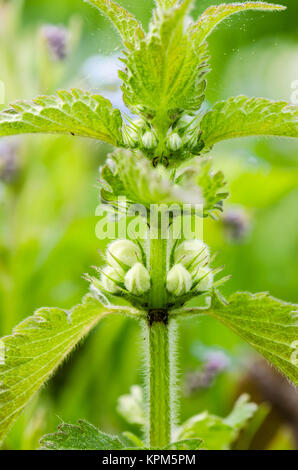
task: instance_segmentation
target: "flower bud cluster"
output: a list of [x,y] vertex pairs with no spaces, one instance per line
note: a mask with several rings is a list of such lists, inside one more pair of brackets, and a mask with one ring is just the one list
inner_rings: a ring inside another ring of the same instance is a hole
[[[146,256],[142,245],[129,240],[116,240],[109,245],[106,252],[107,265],[102,269],[100,279],[88,277],[94,288],[104,293],[126,298],[129,302],[138,307],[149,308],[150,302],[151,277],[146,267],[147,263]],[[167,307],[171,309],[195,296],[208,292],[214,285],[214,275],[216,271],[210,268],[210,254],[208,246],[201,240],[197,239],[183,241],[173,247],[170,256],[170,267],[167,273],[166,281],[164,287],[161,279],[160,289],[167,289]]]
[[182,296],[191,291],[199,293],[207,292],[213,285],[213,274],[208,265],[210,261],[210,254],[208,246],[202,241],[198,239],[183,241],[174,251],[174,264],[168,273],[166,286],[169,293],[173,294],[176,297]]
[[129,240],[118,240],[111,243],[108,248],[106,257],[108,265],[102,272],[101,279],[101,284],[104,290],[115,295],[128,292],[136,296],[141,296],[149,290],[151,285],[150,275],[143,263],[143,258],[140,246]]
[[159,142],[159,137],[156,133],[153,127],[142,119],[137,119],[124,126],[123,133],[124,143],[131,148],[139,148],[146,154],[151,157],[154,156],[154,151],[158,146],[163,155],[166,156],[184,155],[185,152],[199,154],[203,147],[203,143],[201,141],[201,137],[196,119],[194,116],[183,115],[172,124],[169,128],[163,142]]

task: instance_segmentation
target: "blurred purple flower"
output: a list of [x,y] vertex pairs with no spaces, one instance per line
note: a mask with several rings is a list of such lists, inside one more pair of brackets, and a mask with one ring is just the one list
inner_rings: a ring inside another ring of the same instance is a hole
[[227,209],[223,216],[222,220],[225,234],[226,237],[229,241],[238,243],[242,241],[248,235],[251,226],[249,217],[247,213],[244,208],[240,207],[231,208]]
[[217,376],[229,367],[230,363],[230,358],[222,351],[218,351],[215,350],[211,351],[207,351],[204,362],[203,367],[196,371],[188,374],[186,380],[186,393],[188,396],[191,395],[199,390],[209,388],[213,383]]
[[229,366],[230,362],[230,361],[227,355],[222,351],[211,351],[206,354],[205,370],[211,373],[216,373],[220,372],[224,370]]
[[0,141],[0,180],[6,183],[12,183],[16,178],[18,174],[19,168],[18,152],[19,148],[19,143],[18,139],[2,138]]
[[67,57],[68,51],[69,36],[69,32],[66,27],[48,24],[41,27],[41,32],[42,36],[45,40],[52,60],[58,62],[63,61]]

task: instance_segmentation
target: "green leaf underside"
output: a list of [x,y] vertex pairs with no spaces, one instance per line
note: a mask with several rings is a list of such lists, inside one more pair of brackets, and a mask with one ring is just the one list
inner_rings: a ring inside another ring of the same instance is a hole
[[121,196],[125,196],[130,204],[140,204],[149,209],[151,204],[161,204],[165,203],[174,204],[189,203],[193,202],[199,205],[202,201],[201,194],[198,187],[188,188],[184,190],[182,186],[177,185],[171,182],[163,167],[158,170],[153,168],[149,161],[145,159],[138,153],[125,150],[120,150],[111,155],[111,159],[115,162],[117,170],[115,174],[111,169],[109,165],[105,165],[101,171],[101,197],[103,201],[112,203],[117,202],[117,198]]
[[275,10],[285,10],[286,7],[279,5],[262,2],[251,2],[250,1],[243,3],[239,3],[223,4],[216,6],[211,6],[200,16],[198,20],[195,24],[191,26],[190,30],[194,40],[197,45],[201,44],[212,32],[217,25],[225,19],[230,16],[237,13],[248,10],[274,11]]
[[226,450],[230,449],[232,444],[237,438],[241,430],[245,428],[247,424],[252,418],[257,410],[257,406],[253,403],[249,402],[249,397],[246,395],[242,395],[237,401],[231,413],[228,417],[224,418],[212,415],[207,412],[204,412],[189,419],[181,427],[179,433],[179,439],[189,439],[200,438],[202,441],[201,448],[211,450]]
[[12,335],[2,338],[0,343],[0,442],[30,399],[51,375],[65,358],[78,343],[98,322],[101,317],[111,312],[96,299],[88,294],[81,304],[68,311],[57,308],[42,308],[15,328]]
[[80,420],[77,425],[63,423],[59,426],[59,430],[55,433],[46,435],[42,438],[40,442],[42,450],[121,450],[125,449],[124,444],[120,441],[118,437],[109,435],[101,431],[91,424],[84,420]]
[[284,101],[277,102],[262,98],[248,98],[244,96],[238,96],[217,103],[210,111],[206,113],[201,122],[200,126],[205,147],[210,147],[216,143],[223,140],[240,137],[265,135],[269,136],[298,137],[298,107],[290,105]]
[[121,145],[122,141],[122,119],[119,109],[114,109],[108,100],[99,95],[92,95],[88,92],[84,92],[78,89],[72,89],[71,92],[61,90],[57,92],[57,96],[42,96],[37,98],[30,102],[22,101],[14,103],[11,108],[0,113],[0,136],[6,136],[27,133],[55,134],[72,135],[97,139],[115,145]]
[[140,24],[135,17],[126,10],[112,1],[110,0],[84,0],[88,3],[99,9],[101,11],[109,18],[114,25],[118,31],[120,35],[125,46],[130,49],[137,46],[140,39],[144,38],[144,33],[142,28]]
[[127,67],[127,72],[121,71],[120,75],[124,82],[123,90],[126,103],[132,108],[137,105],[145,108],[149,114],[166,116],[177,109],[193,110],[199,108],[203,101],[206,84],[203,78],[208,70],[206,44],[195,48],[188,35],[183,32],[184,17],[190,5],[190,0],[184,0],[182,3],[167,11],[155,10],[153,19],[150,26],[150,33],[144,40],[140,41],[138,48],[127,55],[123,61]]
[[297,316],[298,306],[278,300],[265,293],[254,294],[246,293],[236,293],[230,297],[228,304],[223,302],[218,296],[214,296],[210,310],[206,312],[216,318],[230,328],[252,346],[274,366],[278,369],[297,386],[298,384],[298,371],[297,360],[295,354],[295,344],[297,349],[298,331],[298,327]]

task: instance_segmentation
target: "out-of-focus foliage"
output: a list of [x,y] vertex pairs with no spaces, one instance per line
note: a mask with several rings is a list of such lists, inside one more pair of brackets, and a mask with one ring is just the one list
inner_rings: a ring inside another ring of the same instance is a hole
[[184,422],[179,430],[179,439],[189,439],[199,435],[203,439],[202,447],[209,450],[226,450],[231,448],[232,444],[237,438],[240,433],[246,426],[249,421],[257,411],[257,407],[254,403],[250,403],[247,396],[243,395],[237,401],[234,408],[226,418],[221,418],[211,415],[206,412],[196,415]]
[[[13,327],[42,305],[68,308],[78,303],[87,290],[87,284],[81,277],[94,264],[98,264],[97,248],[104,249],[106,243],[95,237],[98,168],[104,161],[109,147],[69,137],[8,138],[0,147],[0,334],[10,334]],[[218,255],[216,261],[225,265],[225,273],[233,275],[232,280],[223,287],[227,295],[237,290],[270,291],[273,296],[297,303],[298,261],[298,144],[287,140],[257,139],[218,143],[214,151],[216,167],[224,172],[230,197],[224,205],[239,208],[247,214],[249,229],[242,238],[227,237],[227,221],[204,220],[204,239]],[[115,57],[121,55],[120,39],[109,23],[81,0],[62,0],[58,2],[26,0],[21,10],[19,0],[7,1],[1,0],[0,7],[0,78],[6,85],[6,104],[16,99],[31,99],[38,94],[53,94],[55,88],[79,87],[103,94],[117,107],[121,101],[115,69]],[[117,317],[104,319],[100,325],[70,358],[56,376],[23,413],[5,441],[4,448],[17,449],[37,448],[40,436],[56,429],[61,415],[65,421],[74,423],[83,416],[98,427],[114,433],[127,429],[127,424],[116,410],[118,397],[127,393],[134,383],[142,384],[141,357],[142,332],[132,321]],[[215,32],[209,40],[212,59],[207,98],[211,103],[238,94],[290,101],[293,90],[290,85],[298,78],[296,45],[298,38],[297,21],[298,5],[296,0],[284,0],[288,10],[280,14],[247,13],[245,18],[232,17]],[[227,416],[234,402],[251,350],[229,330],[211,318],[203,318],[197,324],[190,320],[183,321],[180,337],[181,369],[185,373],[181,422],[205,410],[221,416]],[[43,27],[50,24],[63,25],[70,31],[71,38],[67,54],[62,61],[53,61]],[[189,377],[210,369],[210,351],[225,354],[228,359],[223,369],[187,388]],[[154,1],[124,0],[120,3],[135,14],[146,30]],[[294,444],[288,423],[284,424],[266,446],[272,448],[293,448]],[[191,14],[194,18],[212,3],[208,0],[200,0]],[[109,72],[110,82],[102,78],[102,67]],[[132,424],[130,430],[138,434],[140,428]],[[234,218],[233,224],[242,222]]]

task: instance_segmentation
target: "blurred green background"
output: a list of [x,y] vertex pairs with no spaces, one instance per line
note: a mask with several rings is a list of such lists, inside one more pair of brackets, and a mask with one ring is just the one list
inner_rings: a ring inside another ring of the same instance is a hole
[[[95,211],[99,202],[97,184],[98,170],[110,149],[107,145],[67,137],[20,137],[0,140],[0,335],[10,334],[13,327],[40,306],[70,307],[79,301],[89,287],[81,275],[100,262],[97,250],[105,245],[95,237]],[[215,167],[224,170],[231,196],[227,202],[225,215],[218,221],[205,221],[204,236],[214,252],[218,252],[216,263],[225,265],[225,274],[232,274],[232,279],[222,288],[226,295],[236,290],[269,291],[276,297],[298,303],[298,142],[270,138],[237,140],[218,145],[213,152]],[[6,102],[51,93],[57,88],[77,86],[105,94],[120,106],[121,98],[115,73],[115,57],[122,52],[120,40],[113,28],[96,10],[79,0],[16,0],[0,1],[0,78],[6,87]],[[118,396],[128,392],[131,385],[142,382],[142,331],[131,321],[116,316],[104,319],[28,407],[10,433],[4,444],[7,449],[35,449],[42,434],[53,431],[61,421],[72,422],[83,417],[107,431],[120,432],[129,427],[116,410]],[[181,420],[204,410],[221,415],[227,415],[240,391],[249,391],[255,400],[271,402],[272,412],[251,444],[252,448],[292,449],[296,447],[298,433],[297,394],[293,401],[297,411],[289,409],[287,397],[295,393],[289,385],[264,366],[253,351],[229,330],[211,319],[184,321],[180,327],[179,346],[182,405],[180,411]],[[209,41],[213,70],[209,77],[208,103],[237,94],[291,100],[291,83],[298,78],[298,4],[296,0],[284,0],[288,10],[282,13],[244,13],[221,24]],[[134,13],[147,27],[153,4],[151,0],[124,0],[120,3]],[[197,0],[191,16],[195,17],[207,7],[220,1]],[[62,50],[56,50],[52,37],[53,25],[60,27]],[[260,367],[266,370],[265,387],[258,373]]]

